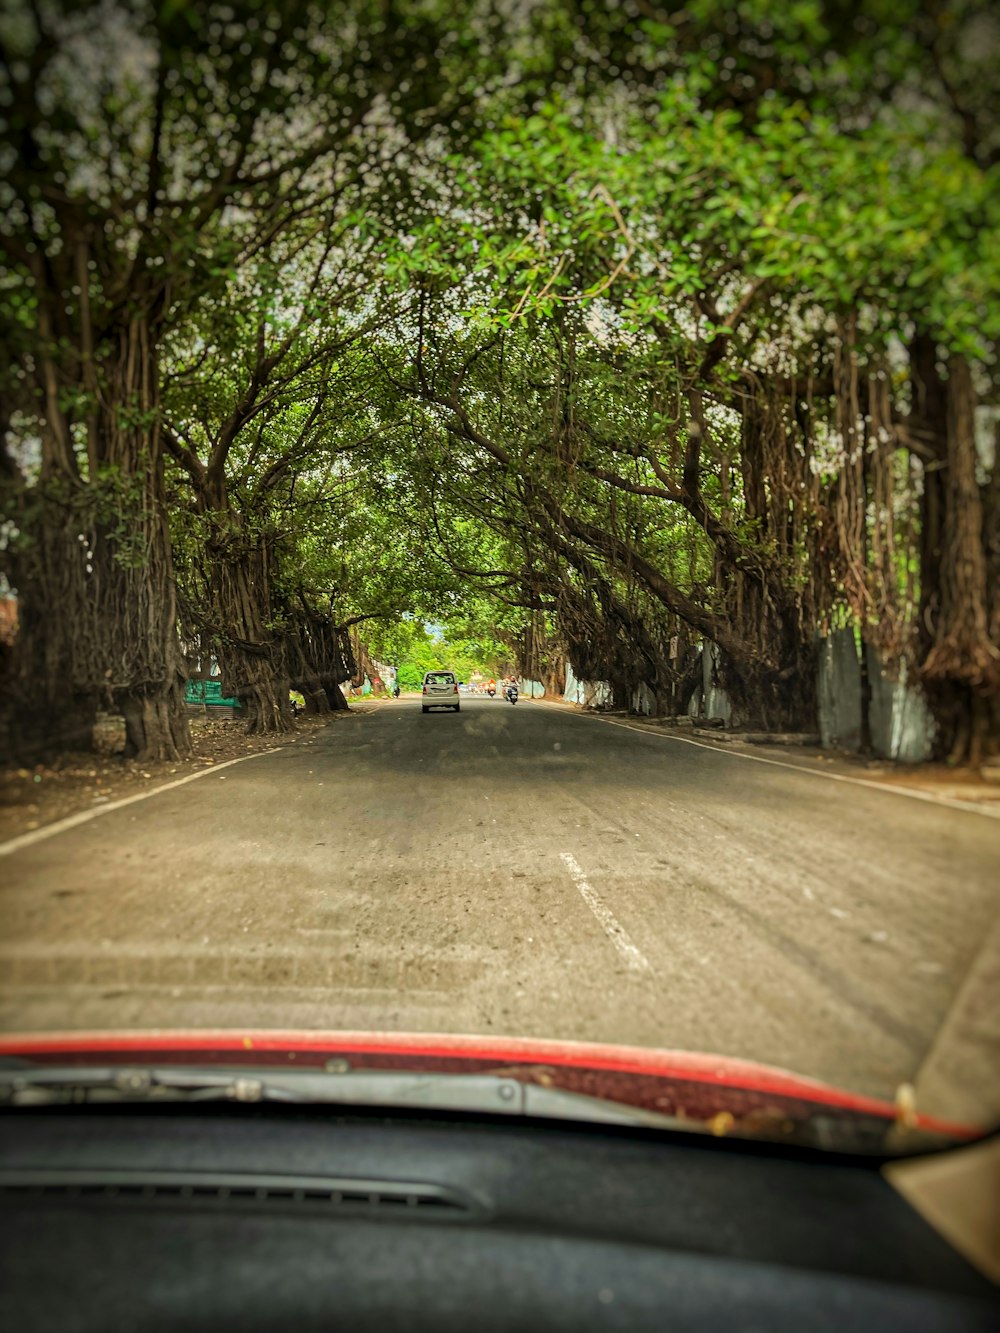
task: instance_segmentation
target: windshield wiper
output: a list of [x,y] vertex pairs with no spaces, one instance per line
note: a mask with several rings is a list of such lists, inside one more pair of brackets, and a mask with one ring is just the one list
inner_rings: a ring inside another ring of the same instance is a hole
[[572,1120],[633,1127],[694,1129],[702,1127],[695,1122],[575,1092],[549,1088],[505,1076],[374,1071],[264,1070],[254,1073],[194,1068],[34,1067],[0,1068],[0,1105],[23,1107],[93,1104],[208,1102],[313,1104],[404,1110],[428,1110]]
[[536,1118],[774,1141],[833,1151],[873,1154],[923,1151],[946,1145],[942,1136],[866,1118],[834,1116],[818,1105],[812,1114],[793,1121],[748,1116],[737,1119],[725,1112],[709,1120],[666,1113],[505,1075],[355,1070],[339,1059],[325,1069],[240,1069],[209,1067],[42,1066],[22,1061],[0,1063],[0,1109],[81,1105],[204,1103],[291,1104],[352,1108]]

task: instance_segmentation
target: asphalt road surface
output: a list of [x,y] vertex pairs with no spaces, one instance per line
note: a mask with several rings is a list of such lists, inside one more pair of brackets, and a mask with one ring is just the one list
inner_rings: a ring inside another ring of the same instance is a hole
[[[956,1013],[963,1005],[981,1044],[965,1062],[966,1082],[983,1088],[1000,1118],[1000,1053],[983,1026],[983,950],[1000,917],[1000,820],[771,765],[551,706],[464,698],[461,713],[422,714],[416,699],[403,699],[333,723],[308,742],[241,762],[40,840],[0,860],[0,1024],[6,1029],[211,1026],[471,1032],[604,1041],[707,1051],[765,1061],[864,1092],[886,1095],[950,1061]],[[954,1112],[956,1100],[932,1096],[933,1110]]]

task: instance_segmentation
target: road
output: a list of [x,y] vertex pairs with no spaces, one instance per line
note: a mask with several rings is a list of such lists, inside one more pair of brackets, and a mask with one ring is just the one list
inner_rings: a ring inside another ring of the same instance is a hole
[[[34,843],[0,860],[0,1025],[7,1029],[199,1026],[448,1031],[544,1036],[693,1049],[756,1059],[879,1096],[922,1076],[1000,918],[1000,821],[773,765],[543,704],[465,699],[461,713],[422,714],[415,700],[405,698],[335,722],[306,742],[235,764]],[[985,1055],[1000,1076],[1000,1060],[990,1035]]]

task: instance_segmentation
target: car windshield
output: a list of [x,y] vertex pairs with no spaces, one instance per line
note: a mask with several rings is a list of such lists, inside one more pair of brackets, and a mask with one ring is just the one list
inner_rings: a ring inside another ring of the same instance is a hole
[[[1000,30],[985,6],[958,5],[927,21],[908,7],[702,0],[688,7],[563,0],[420,0],[295,3],[9,0],[0,16],[0,285],[0,1025],[15,1053],[40,1035],[173,1033],[250,1053],[276,1031],[289,1051],[317,1035],[446,1060],[444,1040],[474,1041],[480,1070],[543,1065],[554,1092],[627,1095],[725,1130],[737,1088],[774,1127],[781,1087],[800,1100],[962,1139],[1000,1124],[1000,399],[996,89]],[[699,1083],[699,1096],[637,1090],[651,1077]]]

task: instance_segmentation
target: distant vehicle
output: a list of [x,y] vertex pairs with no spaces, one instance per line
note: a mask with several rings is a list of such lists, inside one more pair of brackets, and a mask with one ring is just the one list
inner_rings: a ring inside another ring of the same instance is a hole
[[505,690],[504,696],[512,705],[517,703],[518,699],[518,687],[514,682],[509,682]]
[[459,681],[458,684],[458,688],[460,693],[469,693],[469,686],[465,682]]
[[449,671],[428,671],[424,676],[422,690],[422,712],[427,713],[432,707],[448,707],[460,712],[459,687],[454,673]]

